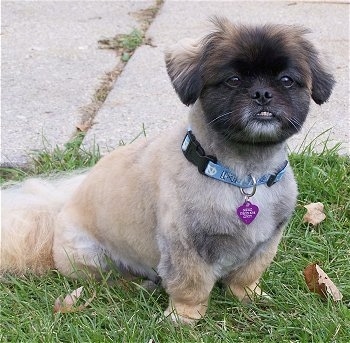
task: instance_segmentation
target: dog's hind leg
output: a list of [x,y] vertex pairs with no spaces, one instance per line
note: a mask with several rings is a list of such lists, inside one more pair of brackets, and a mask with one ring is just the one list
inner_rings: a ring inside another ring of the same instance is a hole
[[58,271],[67,276],[75,278],[80,278],[93,277],[99,279],[101,278],[101,272],[107,268],[108,262],[105,251],[96,239],[87,233],[83,228],[72,221],[69,220],[67,215],[61,215],[56,226],[53,247],[53,254],[55,266],[58,270]]

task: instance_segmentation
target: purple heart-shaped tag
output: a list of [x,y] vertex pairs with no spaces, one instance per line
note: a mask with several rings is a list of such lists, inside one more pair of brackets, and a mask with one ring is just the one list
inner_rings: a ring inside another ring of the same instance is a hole
[[259,211],[259,210],[258,206],[252,204],[248,201],[245,202],[245,203],[237,208],[237,214],[240,219],[246,224],[248,225],[249,224],[255,219]]

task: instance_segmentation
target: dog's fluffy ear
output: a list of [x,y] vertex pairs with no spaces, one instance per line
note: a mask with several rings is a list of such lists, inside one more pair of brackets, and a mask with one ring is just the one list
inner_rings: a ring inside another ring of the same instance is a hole
[[203,82],[200,73],[199,62],[200,58],[201,46],[199,41],[188,39],[184,39],[168,49],[165,54],[165,60],[168,74],[177,93],[184,104],[188,106],[194,103],[198,98],[203,87]]
[[327,101],[331,94],[335,81],[333,75],[327,71],[323,64],[320,60],[319,56],[315,53],[311,53],[309,56],[309,63],[312,75],[312,84],[311,97],[316,103],[320,105]]

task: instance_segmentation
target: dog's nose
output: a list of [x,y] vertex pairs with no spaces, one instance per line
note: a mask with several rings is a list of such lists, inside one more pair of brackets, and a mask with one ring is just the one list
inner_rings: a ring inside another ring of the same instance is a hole
[[270,103],[273,97],[273,95],[269,90],[265,89],[256,89],[251,92],[251,97],[254,101],[260,105],[266,105]]

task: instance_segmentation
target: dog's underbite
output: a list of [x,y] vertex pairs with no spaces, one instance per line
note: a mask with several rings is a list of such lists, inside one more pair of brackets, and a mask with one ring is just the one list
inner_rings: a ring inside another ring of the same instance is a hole
[[181,123],[158,137],[141,139],[130,145],[118,148],[104,157],[90,171],[54,180],[30,179],[19,185],[2,190],[1,273],[23,273],[30,271],[40,274],[53,268],[72,278],[89,277],[100,277],[101,271],[116,268],[122,274],[138,276],[162,285],[169,296],[169,305],[164,314],[176,322],[193,323],[205,315],[211,290],[217,281],[224,283],[232,293],[242,301],[264,294],[258,286],[261,275],[273,260],[285,226],[292,214],[297,199],[297,186],[287,157],[286,140],[301,129],[309,110],[310,100],[320,105],[328,100],[334,84],[334,79],[320,59],[314,45],[305,37],[308,31],[300,27],[279,25],[249,26],[235,25],[223,18],[214,18],[212,30],[200,41],[184,40],[168,50],[165,57],[169,77],[181,101],[190,107],[187,123]]

